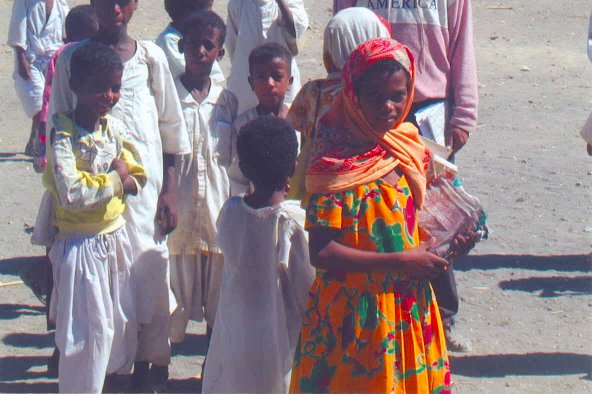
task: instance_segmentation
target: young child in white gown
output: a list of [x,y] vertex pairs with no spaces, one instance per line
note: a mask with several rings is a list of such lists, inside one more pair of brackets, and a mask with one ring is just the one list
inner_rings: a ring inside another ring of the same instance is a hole
[[292,360],[303,316],[305,301],[316,271],[309,263],[307,234],[304,229],[304,212],[297,201],[285,201],[286,187],[295,167],[298,146],[295,132],[286,121],[271,115],[256,118],[240,130],[237,143],[240,169],[254,185],[254,191],[247,195],[233,197],[226,202],[218,218],[218,243],[225,257],[218,311],[208,354],[203,380],[203,393],[225,392],[276,393],[286,392],[289,385]]

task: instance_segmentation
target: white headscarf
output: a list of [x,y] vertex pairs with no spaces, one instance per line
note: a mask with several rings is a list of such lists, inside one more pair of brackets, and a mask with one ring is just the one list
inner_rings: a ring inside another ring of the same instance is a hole
[[386,26],[379,19],[375,13],[366,8],[360,7],[351,7],[340,11],[330,20],[324,32],[324,52],[329,55],[334,65],[340,70],[343,68],[353,50],[361,44],[370,39],[379,38],[391,38]]

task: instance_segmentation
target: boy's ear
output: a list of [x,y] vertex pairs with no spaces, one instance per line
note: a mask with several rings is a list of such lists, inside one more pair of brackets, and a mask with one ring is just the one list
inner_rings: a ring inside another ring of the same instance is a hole
[[221,61],[225,54],[225,49],[223,46],[219,51],[218,53],[217,60],[220,61]]
[[289,85],[292,85],[294,79],[292,75],[291,75],[289,79]]
[[254,88],[251,76],[249,75],[248,77],[248,81],[250,86],[253,92],[254,90]]
[[178,49],[179,53],[183,54],[184,52],[183,45],[184,47],[184,41],[182,37],[181,40],[180,38],[178,42],[177,46],[178,44]]

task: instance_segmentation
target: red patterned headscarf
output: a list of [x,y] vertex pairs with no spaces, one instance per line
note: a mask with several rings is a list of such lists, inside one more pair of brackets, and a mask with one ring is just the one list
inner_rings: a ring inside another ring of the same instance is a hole
[[[415,76],[415,70],[413,56],[407,47],[392,39],[379,38],[370,40],[359,46],[353,51],[343,70],[344,89],[336,98],[330,110],[322,118],[315,138],[314,147],[307,172],[306,185],[307,190],[312,193],[338,192],[354,188],[382,177],[399,167],[406,177],[411,188],[416,206],[421,207],[425,196],[426,184],[425,174],[430,158],[430,154],[421,141],[416,127],[410,123],[403,123],[412,105]],[[372,129],[362,114],[356,94],[354,84],[374,63],[389,58],[400,63],[409,75],[410,79],[405,110],[390,131],[383,133]]]

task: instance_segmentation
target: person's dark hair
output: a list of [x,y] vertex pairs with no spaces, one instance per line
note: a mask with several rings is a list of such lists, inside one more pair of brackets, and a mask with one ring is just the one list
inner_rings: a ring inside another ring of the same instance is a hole
[[72,90],[76,93],[80,92],[80,89],[95,89],[100,86],[102,81],[113,72],[123,70],[123,65],[119,57],[111,47],[101,43],[90,42],[87,44],[83,45],[76,49],[72,55],[70,66],[70,82]]
[[66,38],[71,42],[80,41],[91,37],[99,31],[99,22],[94,8],[90,5],[80,5],[72,8],[67,15],[65,21]]
[[254,64],[261,64],[270,61],[274,59],[281,59],[285,61],[288,66],[288,70],[291,75],[292,69],[291,71],[292,56],[288,49],[281,45],[277,43],[270,42],[259,46],[255,48],[250,52],[248,61],[249,63],[249,73],[252,74],[252,69]]
[[237,146],[239,161],[239,167],[243,174],[257,187],[278,190],[282,190],[288,178],[294,174],[298,148],[298,144],[295,131],[286,120],[272,115],[258,117],[241,128],[237,140]]
[[172,21],[177,21],[196,11],[204,10],[208,10],[212,6],[213,0],[164,0],[164,7]]
[[372,65],[368,68],[364,74],[354,81],[354,86],[356,94],[359,94],[361,87],[366,84],[369,79],[374,78],[379,75],[388,74],[389,76],[401,70],[403,70],[407,76],[408,82],[407,84],[409,88],[409,75],[407,72],[399,62],[393,59],[385,59],[377,62]]
[[214,12],[209,10],[204,10],[195,12],[188,16],[181,28],[181,32],[184,37],[191,34],[199,34],[203,31],[211,32],[217,29],[220,31],[220,49],[224,45],[226,34],[226,25],[220,16]]

